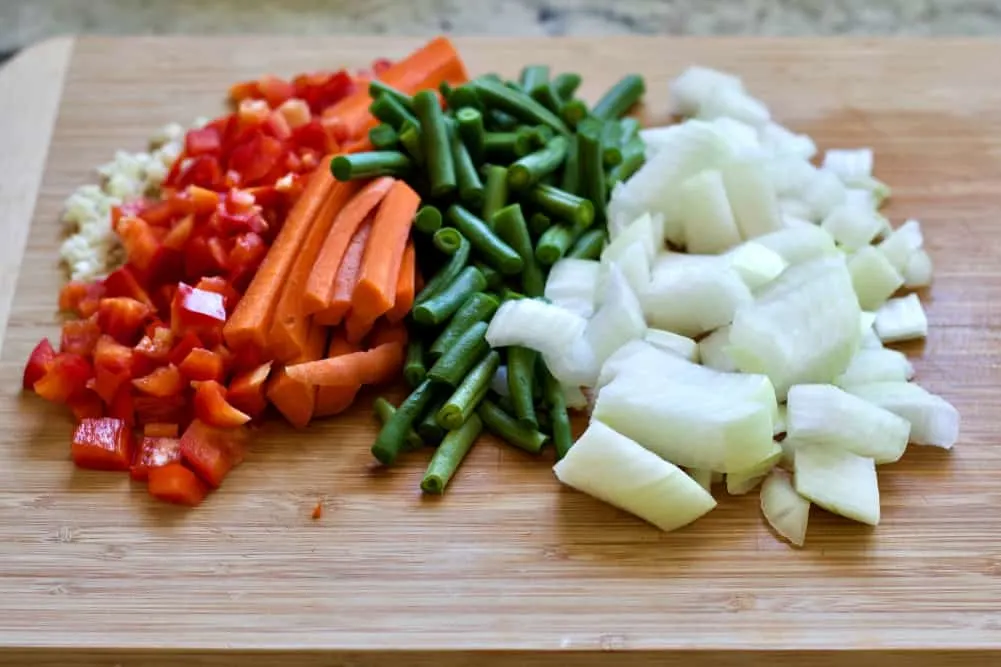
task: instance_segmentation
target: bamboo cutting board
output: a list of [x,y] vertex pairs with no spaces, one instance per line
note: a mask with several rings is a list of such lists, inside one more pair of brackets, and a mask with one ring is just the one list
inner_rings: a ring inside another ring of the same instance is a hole
[[[416,488],[426,459],[415,456],[391,471],[374,468],[367,450],[375,428],[364,404],[348,416],[296,433],[275,423],[262,432],[249,459],[204,506],[192,512],[152,502],[124,476],[75,470],[68,460],[69,420],[64,412],[18,392],[23,361],[40,336],[56,336],[58,217],[62,200],[117,148],[138,149],[160,124],[218,112],[228,83],[262,74],[365,65],[377,56],[400,57],[420,43],[417,38],[208,39],[69,40],[40,46],[0,74],[2,104],[3,288],[0,317],[9,313],[0,369],[0,661],[42,660],[42,664],[173,664],[200,658],[199,664],[374,665],[884,665],[986,665],[1001,658],[1001,448],[1001,276],[997,264],[1001,247],[1001,91],[985,74],[1001,57],[1001,43],[964,41],[823,41],[624,38],[593,40],[457,40],[471,72],[494,70],[513,76],[524,62],[541,62],[585,74],[584,93],[592,99],[624,72],[639,71],[649,80],[647,120],[666,118],[666,81],[692,62],[737,71],[785,124],[814,136],[823,147],[874,146],[879,177],[893,186],[892,220],[919,217],[937,270],[935,287],[923,295],[932,328],[927,343],[910,348],[922,384],[953,402],[963,415],[962,438],[953,453],[914,446],[899,464],[880,468],[884,523],[875,531],[814,510],[806,548],[796,552],[773,538],[759,516],[756,494],[722,500],[718,509],[690,528],[666,535],[606,505],[556,485],[547,456],[542,462],[488,440],[476,447],[444,499],[423,499]],[[48,157],[30,229],[27,221],[46,145]],[[322,498],[325,516],[314,522],[309,513]],[[60,110],[49,142],[49,128],[56,99]]]

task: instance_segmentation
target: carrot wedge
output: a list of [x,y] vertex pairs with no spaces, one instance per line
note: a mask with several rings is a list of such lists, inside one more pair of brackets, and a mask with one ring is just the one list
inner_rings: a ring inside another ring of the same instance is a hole
[[[373,222],[370,241],[367,245],[358,280],[353,292],[351,304],[352,318],[366,326],[357,326],[354,330],[367,332],[378,317],[389,311],[394,305],[398,278],[413,218],[420,202],[420,196],[403,181],[397,181],[381,204]],[[348,339],[357,341],[349,330]]]
[[409,313],[412,308],[415,295],[416,283],[416,262],[415,251],[412,241],[409,241],[405,250],[397,282],[395,299],[393,307],[386,314],[386,318],[392,323],[399,322]]
[[[303,428],[308,425],[313,415],[316,403],[317,389],[312,383],[306,383],[289,376],[286,368],[280,368],[269,381],[266,394],[269,400],[290,423],[297,428]],[[321,359],[326,346],[327,329],[321,326],[314,325],[310,330],[307,347],[297,363],[309,362]]]
[[377,384],[391,380],[402,366],[404,358],[404,347],[398,343],[390,342],[365,351],[349,353],[333,358],[292,365],[286,368],[289,377],[302,382],[307,382],[321,386],[347,386]]
[[368,216],[371,211],[376,208],[389,191],[395,181],[389,177],[382,177],[372,181],[362,189],[338,212],[322,243],[322,247],[310,263],[311,268],[302,298],[302,311],[307,314],[312,314],[327,308],[333,296],[338,270],[355,233]]
[[234,349],[253,345],[259,350],[264,349],[280,291],[316,216],[332,189],[339,186],[326,166],[333,156],[327,156],[309,178],[309,182],[290,213],[244,295],[223,328],[223,335],[228,345]]
[[352,296],[360,274],[361,265],[371,232],[374,215],[371,214],[353,236],[342,260],[335,279],[332,296],[326,308],[314,315],[314,322],[328,326],[335,326],[339,324],[350,309]]
[[[341,413],[353,403],[358,392],[361,388],[360,384],[353,385],[318,387],[314,412],[314,418],[331,416]],[[362,351],[358,345],[350,343],[342,336],[335,334],[332,339],[329,347],[327,357],[334,358],[347,354]]]

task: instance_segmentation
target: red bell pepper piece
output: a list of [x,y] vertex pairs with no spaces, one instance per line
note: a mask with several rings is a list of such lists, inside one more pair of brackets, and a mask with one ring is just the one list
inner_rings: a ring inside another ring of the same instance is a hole
[[73,461],[78,467],[103,470],[128,470],[132,461],[134,444],[131,429],[123,420],[110,417],[93,419],[83,419],[73,433],[71,452]]
[[260,418],[267,406],[267,401],[265,393],[265,385],[271,371],[272,363],[270,361],[257,367],[239,374],[232,380],[226,394],[226,399],[233,407],[255,419]]
[[226,399],[226,388],[217,382],[211,380],[197,383],[194,397],[194,411],[196,419],[201,421],[210,426],[221,428],[235,428],[243,425],[250,421],[251,417],[232,406]]
[[22,386],[23,389],[33,389],[35,383],[43,377],[49,364],[55,358],[56,354],[51,344],[47,338],[43,338],[35,347],[32,351],[26,364],[23,375]]
[[[215,190],[219,189],[223,183],[223,171],[218,159],[210,155],[201,155],[190,160],[186,166],[182,166],[176,184],[181,187],[193,185]],[[185,159],[178,162],[186,162]]]
[[280,105],[295,94],[295,89],[293,84],[273,75],[266,74],[260,77],[257,82],[257,87],[260,94],[266,101],[270,107],[274,108]]
[[186,133],[185,140],[185,154],[190,157],[196,157],[203,154],[216,155],[220,154],[222,150],[222,138],[218,130],[214,127],[206,126],[206,127],[190,130]]
[[168,357],[169,362],[178,365],[182,362],[193,349],[203,347],[202,342],[198,335],[188,330],[175,344]]
[[194,229],[195,223],[195,215],[189,213],[175,223],[164,238],[163,243],[164,247],[173,250],[180,251],[184,249],[190,238]]
[[136,416],[134,399],[132,387],[129,382],[122,383],[109,406],[108,412],[109,416],[114,417],[123,421],[130,427],[134,426],[136,422]]
[[89,380],[93,377],[93,368],[87,359],[77,354],[69,353],[58,353],[46,366],[46,370],[42,377],[33,384],[33,388],[38,395],[52,402],[65,403],[71,398],[85,391]]
[[130,377],[133,373],[135,362],[133,349],[119,343],[107,335],[102,335],[98,340],[94,348],[93,359],[95,368],[117,374],[123,374]]
[[191,407],[189,403],[190,397],[186,392],[175,396],[160,397],[141,395],[135,396],[133,400],[133,407],[136,422],[141,425],[153,423],[175,423],[182,427],[187,425],[191,419]]
[[138,339],[141,331],[148,317],[153,314],[153,310],[149,305],[128,297],[113,297],[101,299],[98,310],[98,323],[102,331],[121,343],[128,345],[134,344]]
[[226,320],[226,311],[223,295],[213,292],[193,287],[184,283],[179,283],[171,308],[171,327],[176,332],[192,330],[196,332],[221,328]]
[[281,141],[287,140],[292,134],[292,129],[289,125],[284,115],[275,108],[269,115],[264,124],[264,131],[269,135]]
[[175,396],[180,394],[184,391],[185,383],[176,365],[170,364],[163,367],[158,368],[148,375],[132,380],[132,384],[144,394],[160,398]]
[[179,463],[173,463],[150,469],[148,475],[148,491],[150,495],[159,500],[175,504],[190,506],[197,506],[203,501],[208,491],[206,485],[190,470]]
[[236,237],[233,248],[229,256],[229,263],[231,271],[239,274],[245,272],[255,272],[267,252],[267,247],[260,234],[250,231]]
[[185,358],[178,367],[181,374],[189,381],[221,381],[224,375],[224,366],[222,358],[214,352],[203,348],[194,348]]
[[85,282],[81,281],[70,281],[61,288],[59,296],[59,307],[60,311],[75,313],[78,317],[87,318],[98,310],[99,301],[106,293],[106,281]]
[[88,418],[95,419],[103,417],[105,413],[104,404],[100,396],[93,391],[87,390],[72,397],[67,401],[67,405],[78,422]]
[[168,362],[171,350],[174,344],[174,335],[170,328],[163,326],[155,326],[152,331],[142,338],[135,348],[136,353],[148,359],[158,365]]
[[197,236],[190,239],[184,252],[184,258],[185,266],[184,273],[189,279],[196,280],[207,275],[219,275],[224,273],[227,260],[226,253],[218,244],[218,240],[214,237],[207,238],[203,236]]
[[232,85],[229,90],[228,95],[231,100],[238,103],[245,99],[255,99],[260,97],[257,81],[244,81]]
[[148,272],[152,266],[160,247],[160,242],[153,233],[149,223],[140,217],[125,217],[119,222],[118,234],[131,264],[143,272]]
[[94,350],[98,340],[103,335],[98,325],[96,314],[86,319],[70,320],[64,322],[61,332],[60,351],[74,353],[86,357],[90,356]]
[[111,226],[113,230],[117,231],[120,220],[125,217],[130,217],[139,216],[148,203],[142,197],[137,199],[125,201],[122,204],[111,207],[110,215],[111,219]]
[[148,437],[155,438],[159,437],[164,438],[177,438],[179,435],[179,426],[175,423],[150,422],[143,426],[143,436]]
[[292,98],[282,104],[275,110],[283,116],[288,126],[292,129],[302,126],[309,122],[312,118],[311,112],[308,103],[302,99]]
[[[153,227],[161,228],[168,226],[177,215],[177,210],[172,200],[168,198],[160,201],[154,201],[146,202],[135,216],[140,218]],[[119,221],[115,229],[121,235],[121,226],[124,222],[124,218]]]
[[215,428],[195,419],[184,432],[181,438],[181,453],[183,461],[195,471],[199,477],[212,487],[217,488],[230,470],[243,460],[247,433],[246,429],[223,429]]
[[152,307],[154,304],[145,288],[139,282],[133,269],[126,265],[110,273],[104,280],[104,296],[111,297],[125,297],[133,299]]
[[224,306],[227,312],[231,312],[239,300],[240,295],[229,283],[226,279],[220,276],[203,277],[196,285],[196,289],[212,292],[222,295]]
[[219,193],[197,186],[189,186],[182,191],[174,195],[172,199],[175,209],[179,212],[185,214],[193,214],[197,216],[206,215],[215,211],[220,199]]
[[180,448],[180,441],[176,436],[176,425],[174,425],[175,436],[153,436],[145,435],[140,439],[135,459],[130,468],[130,474],[132,478],[141,481],[147,480],[149,473],[152,469],[162,467],[174,463],[180,463],[181,459]]

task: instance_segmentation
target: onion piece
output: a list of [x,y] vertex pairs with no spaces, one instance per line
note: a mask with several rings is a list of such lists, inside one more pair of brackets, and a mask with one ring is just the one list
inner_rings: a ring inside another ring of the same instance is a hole
[[652,270],[647,252],[642,246],[641,242],[636,241],[617,254],[613,260],[602,259],[596,294],[596,304],[600,306],[604,301],[607,291],[607,286],[609,271],[614,266],[620,271],[631,289],[636,294],[641,294],[650,286]]
[[798,197],[811,207],[812,214],[811,219],[823,220],[833,211],[845,202],[846,194],[846,189],[839,179],[834,174],[821,170],[816,170],[814,177],[805,185]]
[[754,126],[731,117],[720,117],[713,120],[712,124],[726,141],[736,156],[762,156],[762,148],[758,136],[758,131]]
[[950,450],[958,439],[960,417],[955,407],[940,397],[930,393],[914,383],[902,382],[876,382],[845,387],[847,391],[863,400],[878,406],[897,415],[910,423],[910,440],[916,444],[934,446]]
[[787,432],[787,425],[788,421],[787,414],[788,409],[786,404],[779,404],[777,417],[775,419],[773,425],[773,437]]
[[710,493],[712,492],[713,475],[713,471],[706,469],[687,469],[686,471],[689,476],[705,490]]
[[771,527],[781,536],[794,545],[800,547],[804,544],[809,520],[810,502],[797,493],[788,473],[780,469],[774,469],[763,483],[760,494],[761,511]]
[[860,306],[866,310],[875,310],[887,301],[894,292],[903,285],[904,279],[877,248],[873,246],[865,246],[853,254],[848,260],[848,268],[851,275],[853,287],[858,297]]
[[698,363],[700,359],[698,343],[692,339],[675,333],[658,329],[648,328],[643,337],[644,341],[659,350],[676,354],[685,359],[694,363]]
[[589,402],[588,397],[583,390],[579,386],[571,385],[562,385],[564,399],[568,408],[576,410],[586,410],[589,406]]
[[709,68],[700,66],[691,66],[669,84],[669,88],[674,110],[678,115],[687,116],[694,116],[717,89],[724,89],[740,91],[745,89],[739,77]]
[[805,227],[779,230],[756,238],[754,242],[772,250],[780,256],[789,264],[796,264],[819,258],[836,255],[837,251],[833,237],[821,228],[812,225]]
[[600,266],[598,261],[569,258],[558,260],[552,267],[545,285],[544,295],[552,304],[588,319],[594,313]]
[[676,261],[657,262],[650,285],[639,297],[649,324],[654,327],[693,337],[730,323],[739,307],[752,303],[753,298],[749,289],[726,259],[713,257],[710,262],[687,258]]
[[881,227],[880,222],[874,214],[872,210],[855,206],[841,205],[830,212],[823,220],[821,228],[826,231],[842,246],[851,251],[867,246],[875,238]]
[[861,457],[848,451],[816,445],[796,448],[794,482],[797,493],[830,512],[870,525],[878,525],[880,517],[880,501],[875,465],[872,459]]
[[726,478],[727,494],[732,495],[744,495],[758,486],[775,466],[779,463],[782,457],[782,447],[773,441],[771,451],[762,461],[743,471],[727,473]]
[[699,341],[698,346],[701,363],[710,368],[724,372],[733,372],[738,370],[736,364],[727,352],[730,342],[729,337],[731,327],[728,325],[717,329]]
[[[605,289],[605,294],[602,304],[588,322],[584,332],[584,336],[588,345],[593,351],[596,363],[600,365],[613,353],[629,341],[642,338],[647,329],[641,306],[618,266],[612,264]],[[638,244],[632,246],[638,248]]]
[[770,122],[771,118],[768,109],[763,103],[747,94],[746,92],[729,87],[716,87],[700,106],[696,115],[699,119],[717,119],[723,117],[732,118],[754,126],[763,126]]
[[748,241],[733,249],[727,254],[733,267],[751,290],[755,290],[774,280],[787,268],[788,264],[777,252],[755,241]]
[[689,178],[682,184],[678,192],[680,212],[682,220],[687,248],[690,252],[711,254],[720,253],[740,243],[741,237],[724,186],[722,172],[709,169]]
[[727,197],[742,238],[750,239],[782,228],[776,191],[772,182],[760,161],[744,159],[730,162],[721,171]]
[[845,185],[851,185],[863,179],[871,177],[873,168],[873,152],[870,147],[855,149],[830,149],[825,153],[822,168],[837,175]]
[[664,237],[662,216],[653,216],[648,213],[644,213],[616,231],[612,237],[612,241],[605,247],[601,254],[601,260],[605,262],[613,262],[619,259],[626,250],[634,243],[640,243],[651,265],[655,258],[663,249],[663,241]]
[[763,148],[777,156],[793,156],[808,160],[816,154],[817,149],[813,140],[807,135],[794,133],[785,127],[775,122],[770,122],[761,127],[759,131],[759,140]]
[[875,349],[860,349],[855,355],[845,372],[835,380],[834,384],[843,388],[855,384],[863,384],[872,382],[893,381],[906,381],[914,377],[914,368],[905,355],[897,350],[882,348]]
[[904,297],[890,299],[880,307],[876,314],[876,319],[874,327],[879,338],[883,343],[904,341],[927,336],[928,323],[922,306],[916,294],[911,294]]
[[519,299],[507,301],[502,304],[491,320],[486,335],[486,340],[493,348],[519,345],[533,349],[545,355],[559,356],[565,353],[582,335],[587,323],[583,317],[560,307],[537,299]]
[[877,246],[880,251],[898,272],[904,272],[907,266],[908,261],[912,255],[923,247],[923,236],[919,222],[910,218],[905,223],[895,230],[883,241]]
[[933,275],[933,266],[931,258],[925,250],[918,250],[911,255],[903,272],[904,278],[904,286],[911,289],[925,287],[931,284]]

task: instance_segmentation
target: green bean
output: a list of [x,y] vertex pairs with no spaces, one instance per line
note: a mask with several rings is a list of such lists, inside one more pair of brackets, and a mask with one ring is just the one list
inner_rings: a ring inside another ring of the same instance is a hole
[[602,158],[604,167],[612,167],[622,162],[623,156],[621,144],[622,129],[619,121],[609,121],[603,125],[600,137],[602,148]]
[[460,205],[454,204],[446,211],[446,217],[469,241],[473,248],[481,255],[482,259],[502,273],[508,275],[516,274],[523,269],[524,263],[520,256],[508,245],[495,235],[485,222]]
[[415,421],[423,415],[428,407],[435,398],[438,390],[430,379],[426,379],[405,399],[386,423],[382,427],[371,450],[376,459],[385,465],[391,465],[395,460],[403,447],[408,432],[412,427]]
[[418,337],[414,337],[408,342],[404,366],[404,379],[411,388],[415,388],[425,379],[427,372],[424,357],[424,347],[422,342]]
[[440,325],[453,315],[470,296],[486,288],[486,280],[477,268],[470,266],[466,266],[453,282],[431,298],[414,307],[412,313],[413,321],[423,325]]
[[451,101],[453,95],[454,89],[448,81],[443,81],[439,84],[438,89],[446,103],[450,108],[455,108]]
[[432,457],[421,483],[422,491],[429,494],[442,494],[444,490],[475,442],[482,430],[482,421],[477,415],[473,415],[456,430],[449,431]]
[[484,194],[484,187],[477,169],[469,152],[459,135],[458,125],[453,119],[447,118],[450,146],[460,200],[470,206],[481,206]]
[[603,249],[606,237],[605,229],[601,228],[586,231],[577,239],[569,251],[566,256],[571,258],[582,259],[598,259]]
[[527,65],[522,70],[519,79],[519,86],[525,92],[530,94],[535,88],[548,82],[550,69],[547,65]]
[[546,125],[538,125],[531,128],[531,131],[535,148],[544,148],[554,137],[558,136],[553,130],[552,128]]
[[544,148],[521,158],[507,168],[508,184],[513,190],[522,190],[536,183],[545,175],[556,171],[563,163],[566,156],[568,141],[566,137],[559,135],[550,140]]
[[460,249],[464,238],[459,230],[449,227],[443,227],[434,233],[432,240],[434,245],[438,250],[447,255],[452,255]]
[[515,149],[515,145],[517,141],[517,134],[514,132],[487,132],[484,136],[484,145],[483,149],[485,158],[498,161],[509,161],[516,157]]
[[563,103],[560,109],[560,116],[569,126],[574,128],[588,116],[588,112],[587,105],[582,101],[575,98]]
[[482,218],[492,229],[492,222],[493,214],[506,205],[508,196],[507,177],[507,170],[503,167],[495,165],[486,165],[484,169],[485,181],[485,188],[484,201],[482,209]]
[[506,286],[501,286],[499,293],[501,301],[524,299],[529,297]]
[[642,167],[645,161],[645,147],[641,139],[637,135],[627,143],[623,148],[623,162],[609,170],[606,177],[606,187],[609,194],[617,183],[626,180]]
[[455,166],[450,145],[449,132],[437,97],[432,90],[423,90],[414,95],[414,104],[422,129],[422,148],[425,158],[427,171],[433,197],[440,197],[448,194],[455,190],[457,181]]
[[502,209],[494,214],[493,226],[498,236],[517,252],[523,261],[524,265],[521,275],[523,292],[527,295],[534,297],[543,295],[545,284],[545,277],[536,260],[531,238],[520,204],[513,204]]
[[593,116],[603,120],[617,119],[624,115],[641,98],[645,91],[645,84],[642,76],[631,74],[624,77],[613,86],[601,97],[592,110]]
[[451,284],[468,263],[471,250],[471,244],[463,237],[457,250],[452,255],[448,263],[443,266],[425,285],[423,289],[415,297],[415,307],[431,298]]
[[640,124],[639,120],[633,117],[627,117],[621,119],[619,122],[621,135],[620,140],[621,144],[625,145],[637,136],[640,128]]
[[403,105],[399,100],[392,96],[386,95],[380,95],[375,97],[369,108],[370,112],[380,121],[388,124],[398,131],[399,131],[404,123],[408,121],[415,125],[419,124],[414,114]]
[[563,73],[554,77],[552,82],[555,92],[561,100],[567,100],[571,98],[582,81],[582,77],[575,73]]
[[531,153],[535,146],[535,137],[532,127],[524,126],[517,131],[514,146],[514,155],[519,158]]
[[425,205],[420,208],[415,216],[413,226],[422,233],[432,235],[440,229],[442,224],[442,216],[440,211],[437,207],[430,205]]
[[503,80],[500,75],[494,72],[490,72],[479,75],[476,79],[479,80],[487,80],[494,81],[499,83],[503,83]]
[[569,129],[557,116],[522,91],[512,89],[492,81],[480,79],[473,82],[478,95],[487,106],[494,107],[527,123],[548,125],[561,134],[569,134]]
[[479,322],[488,321],[496,311],[499,306],[499,300],[485,293],[480,292],[472,295],[465,301],[455,313],[447,325],[430,346],[428,352],[431,359],[437,360],[460,339],[463,333],[473,325]]
[[536,212],[531,214],[528,220],[528,227],[531,234],[535,237],[539,237],[553,224],[551,218],[545,214],[540,212]]
[[372,151],[345,155],[339,155],[331,160],[331,170],[335,178],[339,181],[348,181],[358,179],[366,179],[378,176],[388,176],[402,177],[409,174],[413,166],[413,162],[405,154],[395,151]]
[[472,109],[482,110],[483,106],[481,101],[474,87],[468,83],[459,86],[453,89],[449,98],[447,98],[448,104],[451,109],[474,108]]
[[497,270],[479,260],[475,260],[472,264],[480,270],[487,282],[488,289],[494,289],[501,285],[505,277]]
[[407,121],[400,127],[399,136],[399,142],[418,166],[423,166],[425,162],[423,150],[421,146],[422,140],[422,134],[419,125]]
[[579,156],[579,165],[581,176],[581,194],[592,201],[594,205],[595,220],[604,222],[607,197],[601,139],[601,122],[594,119],[587,119],[578,126]]
[[478,408],[477,413],[488,430],[507,442],[528,452],[538,454],[548,437],[534,429],[526,428],[520,424],[491,400],[485,399]]
[[485,132],[483,117],[479,111],[473,108],[466,107],[458,110],[454,116],[458,125],[459,134],[473,160],[480,163],[483,159]]
[[572,225],[576,229],[581,230],[587,228],[593,223],[595,216],[595,205],[585,197],[579,196],[549,185],[540,184],[529,191],[528,196],[529,200],[543,210],[547,215],[564,221]]
[[[396,407],[386,399],[382,397],[377,397],[373,403],[373,410],[377,418],[382,425],[385,425],[396,412]],[[424,445],[423,440],[412,427],[406,433],[404,439],[404,443],[408,449],[419,449]]]
[[553,264],[567,253],[575,240],[577,236],[572,228],[564,224],[554,224],[542,234],[537,244],[535,252],[537,260],[542,264],[549,266]]
[[485,123],[488,130],[503,132],[511,132],[515,130],[519,124],[516,118],[498,109],[490,109],[486,114],[485,119]]
[[468,419],[486,396],[492,377],[500,363],[500,354],[496,351],[491,351],[468,373],[450,397],[444,404],[437,414],[437,422],[446,429],[452,430],[457,428]]
[[369,130],[369,140],[375,149],[380,150],[387,150],[394,149],[398,142],[399,137],[395,129],[387,123],[383,123],[374,127]]
[[454,387],[458,386],[467,373],[489,352],[489,346],[485,340],[485,336],[488,326],[486,322],[477,322],[467,329],[451,347],[437,360],[428,373],[429,379]]
[[439,400],[431,406],[416,427],[416,431],[425,443],[429,445],[436,445],[441,442],[445,434],[445,430],[437,423],[437,414],[445,400]]
[[573,443],[572,431],[563,388],[549,371],[545,364],[538,364],[538,376],[541,381],[544,401],[548,407],[549,426],[556,452],[556,459],[560,460],[566,455]]
[[412,98],[405,93],[379,80],[373,80],[369,82],[369,95],[373,100],[382,95],[387,95],[393,98],[403,106],[408,111],[412,113],[413,109]]
[[531,97],[554,114],[558,114],[562,102],[554,84],[551,80],[535,87],[530,93]]
[[559,188],[570,194],[576,194],[579,190],[579,177],[578,140],[575,134],[570,138],[570,142],[568,146],[566,159],[564,165]]
[[533,388],[535,377],[535,368],[537,361],[537,352],[528,348],[517,346],[507,347],[507,374],[509,395],[514,407],[513,413],[519,424],[526,428],[537,429],[538,423],[536,418],[533,394]]

